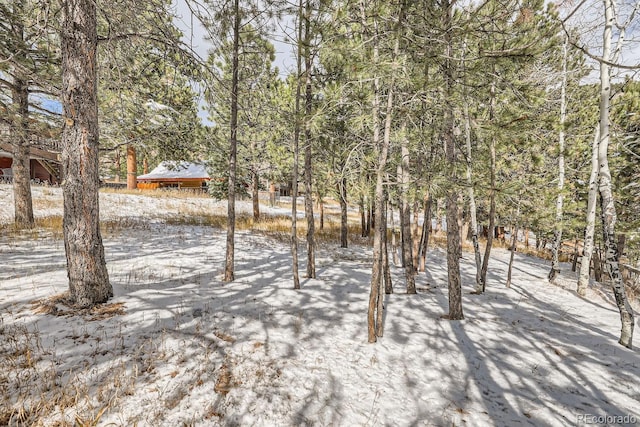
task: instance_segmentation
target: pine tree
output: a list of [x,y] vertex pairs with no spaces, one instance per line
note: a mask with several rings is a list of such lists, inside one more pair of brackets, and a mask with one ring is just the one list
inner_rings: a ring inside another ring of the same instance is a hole
[[1,115],[3,124],[8,127],[13,161],[14,215],[16,224],[21,227],[33,227],[34,219],[31,193],[30,150],[35,136],[42,131],[49,137],[51,133],[46,123],[57,120],[52,113],[43,108],[40,104],[42,100],[57,96],[59,89],[59,72],[60,56],[54,29],[50,21],[53,11],[38,2],[29,0],[25,1],[3,2],[0,6],[0,90],[4,94],[0,98],[0,107],[4,114]]
[[97,87],[97,19],[95,2],[88,0],[67,0],[62,4],[63,20],[61,32],[62,50],[62,98],[63,112],[62,157],[64,176],[63,190],[64,204],[63,231],[71,300],[79,307],[86,307],[107,301],[113,294],[107,271],[99,223],[99,210],[98,197],[99,175],[98,149],[99,145]]

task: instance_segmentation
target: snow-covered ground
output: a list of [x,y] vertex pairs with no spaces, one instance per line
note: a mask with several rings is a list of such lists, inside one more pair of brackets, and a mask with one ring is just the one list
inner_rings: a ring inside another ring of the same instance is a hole
[[[403,294],[403,270],[392,267],[395,294],[385,296],[385,334],[376,344],[367,344],[366,323],[371,251],[361,245],[341,250],[337,244],[322,244],[317,259],[317,280],[303,280],[301,291],[293,290],[289,246],[264,235],[241,231],[236,238],[236,281],[224,285],[220,279],[224,268],[225,231],[202,226],[162,224],[162,217],[226,209],[225,204],[202,198],[178,199],[107,193],[101,195],[102,217],[112,220],[126,217],[128,226],[104,235],[108,268],[115,295],[103,311],[67,315],[65,306],[40,303],[67,290],[64,247],[57,234],[0,234],[0,424],[81,425],[152,426],[205,425],[317,426],[452,426],[563,426],[598,420],[600,425],[640,424],[640,352],[617,345],[620,319],[609,292],[594,284],[585,299],[572,292],[576,277],[565,264],[557,287],[547,283],[548,262],[517,253],[510,290],[504,287],[509,252],[494,249],[485,295],[471,295],[474,273],[473,257],[466,253],[462,259],[465,320],[452,322],[439,317],[447,312],[446,259],[441,249],[430,248],[427,273],[417,277],[418,295]],[[61,214],[60,189],[35,187],[36,216]],[[0,222],[5,226],[12,218],[11,187],[0,184]]]

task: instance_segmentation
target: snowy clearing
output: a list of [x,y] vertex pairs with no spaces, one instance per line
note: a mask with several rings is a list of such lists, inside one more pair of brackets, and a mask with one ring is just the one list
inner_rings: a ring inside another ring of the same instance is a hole
[[[584,300],[573,292],[576,276],[564,264],[559,287],[547,283],[548,262],[516,253],[511,289],[504,288],[509,252],[494,249],[486,295],[471,295],[475,267],[471,254],[465,253],[462,261],[465,320],[452,323],[439,317],[447,312],[446,257],[442,250],[431,247],[427,261],[428,273],[417,276],[418,295],[404,295],[403,270],[392,267],[395,294],[385,296],[385,334],[375,345],[365,342],[371,254],[369,248],[354,245],[346,250],[329,243],[321,245],[317,261],[318,280],[303,280],[301,291],[293,291],[290,248],[276,239],[244,231],[236,237],[236,282],[223,285],[225,231],[203,226],[162,224],[162,217],[226,210],[224,203],[202,198],[166,199],[111,193],[100,194],[103,219],[136,218],[104,237],[108,269],[115,296],[104,310],[68,315],[64,305],[48,300],[67,290],[64,247],[59,235],[44,231],[36,238],[7,231],[13,210],[11,186],[0,185],[0,314],[0,424],[148,426],[208,425],[460,426],[553,426],[580,425],[585,421],[603,421],[599,425],[636,424],[640,421],[640,352],[617,345],[621,321],[609,291],[594,285]],[[34,187],[36,216],[61,215],[60,189]]]

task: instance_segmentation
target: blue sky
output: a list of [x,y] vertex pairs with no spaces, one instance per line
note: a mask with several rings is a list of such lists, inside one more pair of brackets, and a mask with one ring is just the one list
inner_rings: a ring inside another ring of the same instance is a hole
[[[209,50],[213,47],[211,43],[205,39],[206,31],[195,16],[193,16],[189,8],[184,0],[174,0],[174,4],[177,16],[174,21],[176,25],[184,34],[183,40],[203,59],[207,57]],[[273,64],[279,68],[280,78],[284,78],[295,69],[295,61],[292,47],[279,40],[270,40],[274,46],[276,51],[276,58]],[[206,105],[202,99],[199,104],[199,110],[198,115],[201,119],[203,124],[208,125],[212,124],[208,119],[208,113],[202,108]],[[284,32],[293,32],[292,24],[285,18],[281,24],[285,28],[276,34],[276,38],[281,39],[285,38]]]

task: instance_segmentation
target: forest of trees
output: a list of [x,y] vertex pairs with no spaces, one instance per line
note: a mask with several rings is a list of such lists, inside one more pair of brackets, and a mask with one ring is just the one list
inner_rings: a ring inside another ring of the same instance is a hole
[[[191,15],[180,19],[198,23],[212,49],[203,58],[177,26],[176,5],[170,0],[17,0],[0,2],[0,124],[3,136],[13,147],[15,222],[21,227],[34,227],[28,166],[30,140],[37,134],[61,139],[64,201],[64,236],[71,299],[82,308],[104,302],[112,295],[99,226],[98,190],[101,178],[125,176],[127,150],[153,166],[162,160],[207,160],[212,178],[211,196],[228,199],[227,248],[224,281],[234,281],[235,201],[238,196],[252,196],[255,220],[261,219],[257,192],[269,183],[289,184],[292,194],[292,248],[294,288],[299,288],[296,195],[304,189],[306,277],[315,278],[315,211],[329,196],[341,203],[341,238],[335,245],[348,246],[347,204],[360,208],[362,236],[371,236],[373,255],[367,318],[369,343],[382,336],[383,293],[390,293],[389,252],[396,230],[386,229],[396,212],[407,294],[416,294],[415,276],[424,270],[432,219],[446,228],[449,310],[443,317],[453,320],[464,319],[459,260],[464,239],[472,242],[477,268],[475,294],[492,291],[487,275],[496,226],[511,230],[513,249],[518,235],[527,240],[532,233],[539,248],[551,247],[550,282],[559,277],[562,242],[580,242],[582,261],[576,292],[584,294],[592,261],[603,264],[620,310],[622,329],[619,343],[631,349],[634,321],[619,264],[637,266],[640,260],[640,82],[636,79],[640,58],[632,56],[638,5],[624,0],[589,1],[570,6],[534,0],[490,0],[460,4],[449,0],[347,1],[343,0],[255,1],[183,0]],[[294,65],[287,70],[276,68],[274,42],[289,44]],[[202,108],[209,116],[205,126],[197,115]],[[480,295],[471,303],[483,304]]]

